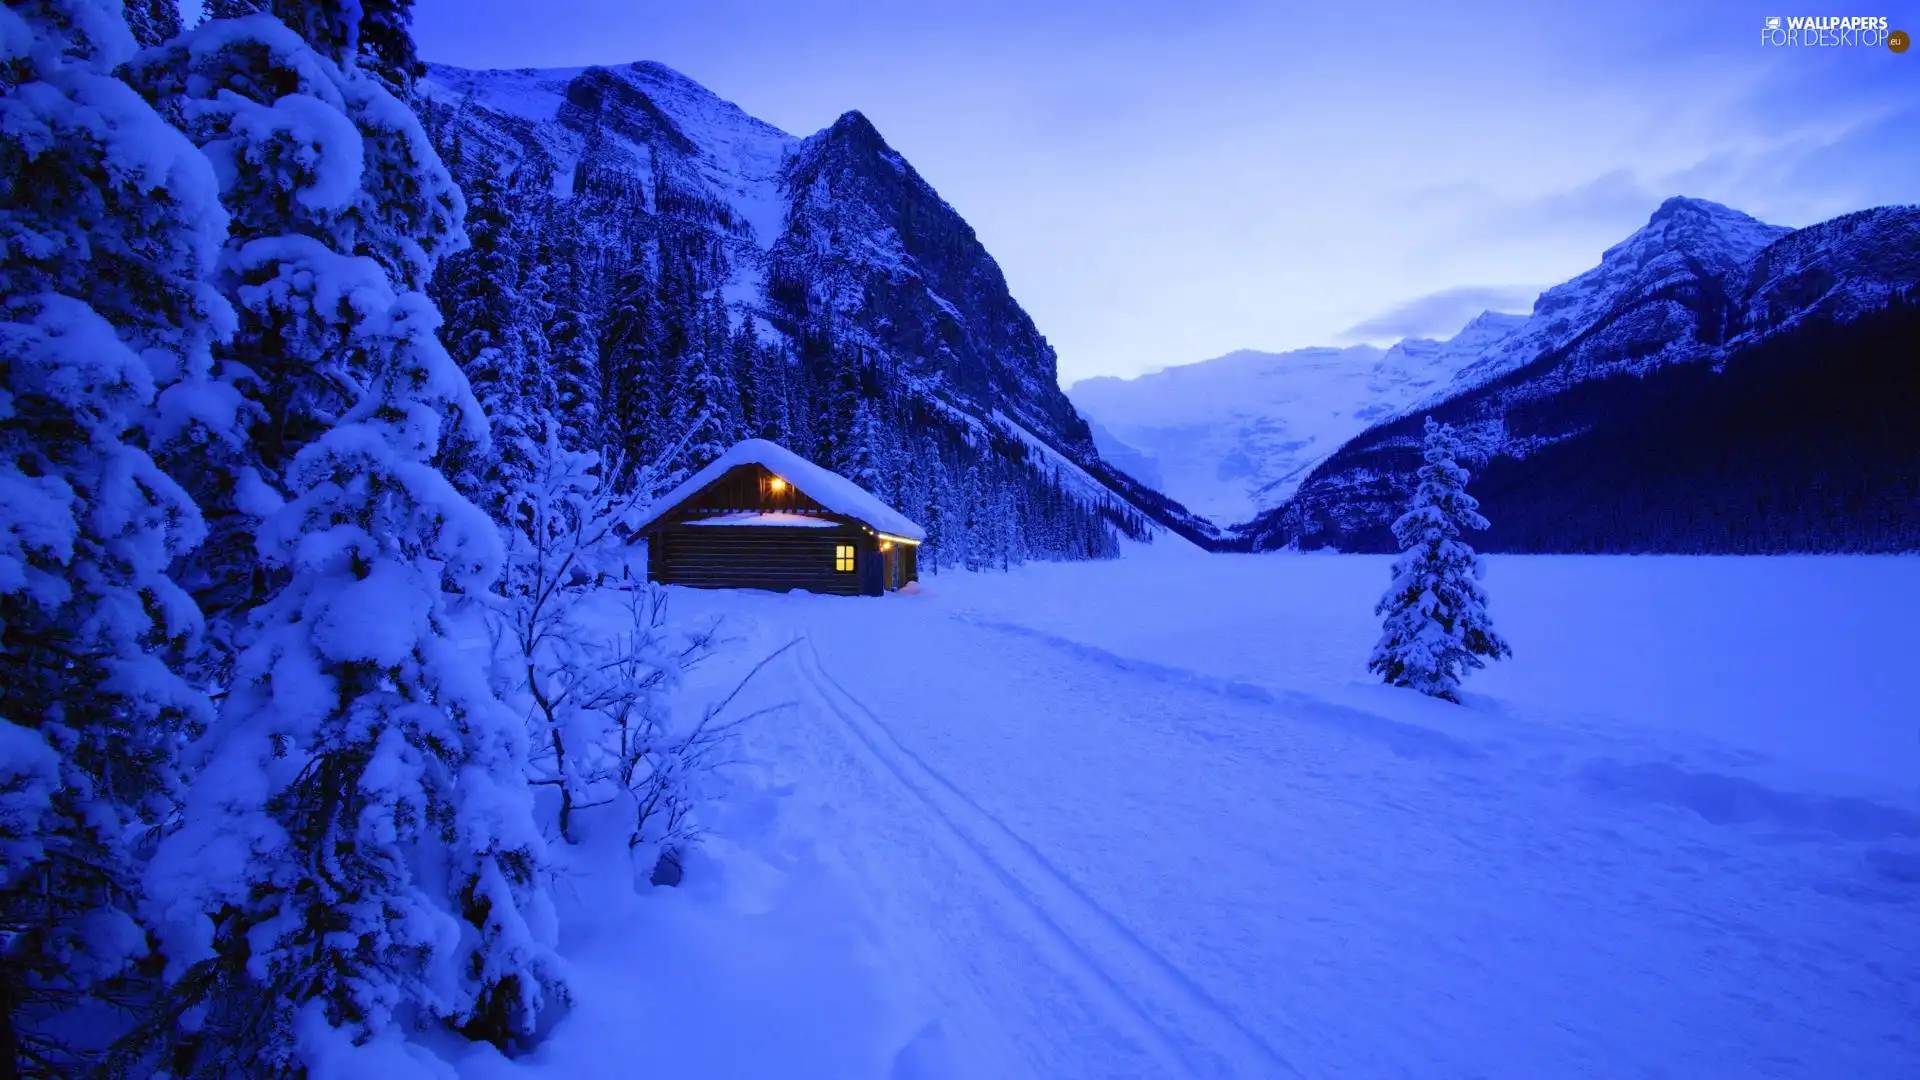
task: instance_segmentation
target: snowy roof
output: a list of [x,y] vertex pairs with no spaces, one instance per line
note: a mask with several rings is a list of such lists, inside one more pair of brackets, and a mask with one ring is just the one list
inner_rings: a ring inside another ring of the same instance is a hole
[[687,520],[684,524],[696,526],[756,526],[818,528],[836,528],[839,523],[828,518],[778,511],[772,512],[733,512],[710,517]]
[[925,539],[925,530],[852,481],[815,464],[768,440],[750,439],[736,445],[655,502],[634,528],[635,532],[644,531],[666,513],[738,466],[752,464],[764,467],[831,512],[856,519],[881,532],[916,542]]

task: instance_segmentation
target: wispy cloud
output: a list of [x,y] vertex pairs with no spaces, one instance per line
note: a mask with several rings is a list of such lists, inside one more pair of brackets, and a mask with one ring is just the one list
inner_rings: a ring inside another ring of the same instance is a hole
[[1383,342],[1409,337],[1448,338],[1478,315],[1487,310],[1518,312],[1530,311],[1533,300],[1542,289],[1538,286],[1482,286],[1451,288],[1411,299],[1360,322],[1340,333],[1339,339],[1346,342]]
[[1577,185],[1546,191],[1496,207],[1469,227],[1482,235],[1495,235],[1502,232],[1537,232],[1544,229],[1581,230],[1594,224],[1616,228],[1642,223],[1669,193],[1654,190],[1629,168],[1616,168]]

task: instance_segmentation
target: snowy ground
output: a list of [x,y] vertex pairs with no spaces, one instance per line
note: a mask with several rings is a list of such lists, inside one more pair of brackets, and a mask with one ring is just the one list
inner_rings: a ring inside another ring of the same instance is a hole
[[[734,659],[702,673],[707,686],[790,640],[750,699],[793,706],[752,726],[729,804],[683,886],[629,897],[597,885],[622,858],[618,847],[571,852],[583,881],[567,948],[579,970],[581,1005],[530,1063],[561,1074],[932,1078],[1231,1077],[1909,1077],[1920,1075],[1920,733],[1912,657],[1920,654],[1920,559],[1493,558],[1493,614],[1518,656],[1470,681],[1464,708],[1369,684],[1363,671],[1386,562],[1361,556],[1209,556],[1156,549],[1117,561],[932,578],[919,594],[870,599],[677,591],[680,614],[726,620]],[[478,1057],[462,1069],[471,1078],[526,1074]]]

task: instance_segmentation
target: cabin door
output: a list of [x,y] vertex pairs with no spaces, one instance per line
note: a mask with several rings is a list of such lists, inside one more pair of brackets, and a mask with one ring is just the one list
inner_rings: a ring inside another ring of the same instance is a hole
[[867,549],[859,552],[858,568],[862,595],[882,595],[884,591],[884,582],[885,562],[888,553],[873,549]]

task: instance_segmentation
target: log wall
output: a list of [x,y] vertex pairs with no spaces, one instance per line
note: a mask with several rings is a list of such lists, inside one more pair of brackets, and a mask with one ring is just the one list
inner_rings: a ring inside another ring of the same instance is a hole
[[[873,536],[850,524],[834,529],[746,526],[669,527],[652,534],[649,545],[649,578],[657,582],[707,588],[802,589],[850,596],[872,591],[879,578],[860,571],[881,556]],[[835,546],[849,544],[855,548],[855,569],[851,572],[835,570]]]

